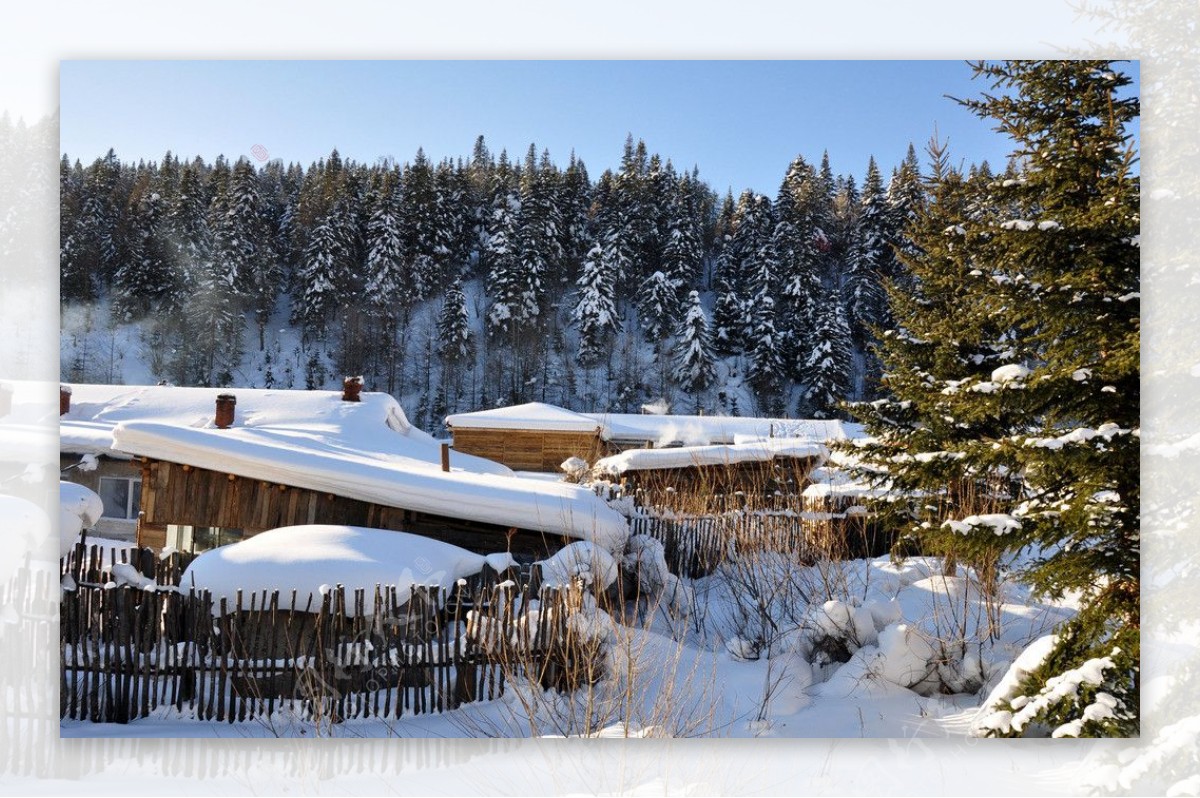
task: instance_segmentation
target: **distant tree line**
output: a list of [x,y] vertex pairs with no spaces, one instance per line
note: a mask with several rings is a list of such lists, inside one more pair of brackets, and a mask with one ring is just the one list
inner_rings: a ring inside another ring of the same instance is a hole
[[[816,166],[799,156],[788,166],[775,199],[749,191],[720,197],[693,171],[682,171],[629,136],[619,167],[594,180],[573,153],[564,169],[532,144],[521,161],[491,153],[480,135],[469,158],[432,163],[420,149],[411,162],[363,164],[331,154],[311,165],[180,158],[169,152],[158,162],[122,163],[112,151],[88,165],[61,156],[61,290],[64,315],[109,327],[138,325],[141,356],[151,375],[176,384],[323,387],[344,375],[363,375],[369,387],[401,397],[419,422],[436,426],[447,412],[537,400],[588,410],[628,410],[661,397],[681,411],[832,416],[840,400],[874,396],[880,374],[872,346],[891,324],[885,285],[904,281],[897,256],[912,247],[901,231],[925,202],[921,174],[913,148],[886,182],[873,157],[862,180],[832,174],[827,155]],[[96,372],[97,345],[64,348],[63,378],[80,379]],[[107,307],[106,321],[91,311]]]

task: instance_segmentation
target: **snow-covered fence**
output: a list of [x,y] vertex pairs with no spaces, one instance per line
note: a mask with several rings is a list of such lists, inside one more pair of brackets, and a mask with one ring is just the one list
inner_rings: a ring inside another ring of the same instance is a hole
[[60,575],[74,583],[85,585],[127,580],[138,581],[139,576],[160,586],[178,586],[182,573],[195,555],[177,551],[164,554],[156,552],[152,549],[118,545],[89,545],[77,544],[60,562]]
[[454,590],[419,586],[402,602],[394,588],[376,586],[372,604],[362,589],[347,591],[339,585],[322,594],[319,607],[276,592],[213,601],[209,593],[147,587],[75,585],[63,590],[60,612],[61,677],[60,717],[122,723],[170,710],[201,720],[270,722],[279,712],[321,723],[364,717],[389,718],[448,710],[465,703],[497,698],[514,675],[558,687],[570,687],[580,667],[567,622],[575,602],[568,589],[521,586],[490,569],[470,583],[461,580]]

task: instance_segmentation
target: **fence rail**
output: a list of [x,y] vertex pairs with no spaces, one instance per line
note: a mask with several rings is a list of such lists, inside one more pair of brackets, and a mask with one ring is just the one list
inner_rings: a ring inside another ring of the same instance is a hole
[[[448,591],[432,585],[398,593],[395,587],[378,586],[371,592],[333,588],[317,602],[271,591],[215,601],[208,593],[170,588],[83,585],[64,590],[60,610],[60,717],[123,724],[168,706],[198,719],[230,722],[271,718],[280,711],[321,723],[368,717],[389,719],[450,709],[469,702],[497,698],[515,673],[551,686],[569,687],[577,677],[580,640],[573,637],[565,620],[578,601],[568,590],[517,586],[510,573],[490,572]],[[523,613],[536,599],[540,610],[531,622]]]

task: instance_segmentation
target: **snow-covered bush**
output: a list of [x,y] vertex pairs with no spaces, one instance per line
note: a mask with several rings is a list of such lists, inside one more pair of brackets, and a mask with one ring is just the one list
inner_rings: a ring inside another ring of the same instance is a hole
[[560,464],[560,469],[565,473],[564,481],[571,483],[581,483],[586,479],[590,471],[590,467],[586,460],[579,457],[570,457]]
[[613,555],[603,548],[589,541],[578,541],[564,547],[549,558],[538,563],[542,572],[542,584],[552,587],[569,587],[577,583],[588,588],[593,588],[598,592],[604,592],[615,584],[619,576],[619,566]]
[[636,535],[629,539],[622,564],[632,583],[637,585],[639,601],[660,607],[673,619],[684,619],[690,614],[695,601],[694,591],[685,581],[669,571],[665,557],[665,549],[662,542],[647,535]]

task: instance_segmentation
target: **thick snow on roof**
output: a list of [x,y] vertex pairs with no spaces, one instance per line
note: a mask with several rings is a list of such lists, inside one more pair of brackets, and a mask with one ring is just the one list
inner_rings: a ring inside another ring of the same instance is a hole
[[534,402],[508,407],[449,416],[445,423],[452,428],[477,428],[529,430],[588,431],[599,428],[604,439],[654,441],[661,445],[677,441],[690,446],[715,443],[734,443],[736,438],[801,438],[817,443],[863,436],[862,426],[834,420],[799,420],[793,419],[641,414],[578,413],[548,404]]
[[521,479],[515,476],[462,471],[442,472],[438,465],[409,458],[375,459],[329,447],[311,447],[287,434],[263,435],[244,429],[186,428],[146,422],[126,422],[114,430],[114,444],[124,452],[334,494],[358,500],[456,518],[595,540],[607,548],[619,548],[629,533],[625,520],[589,490],[564,483],[552,483]]
[[816,458],[823,461],[828,455],[828,450],[821,444],[800,438],[772,438],[752,442],[727,445],[690,446],[660,449],[632,449],[598,460],[594,467],[602,473],[618,476],[628,471],[682,468],[692,466],[711,466],[770,460],[776,458]]
[[652,441],[660,445],[678,441],[688,445],[702,445],[714,443],[733,443],[739,438],[798,438],[813,442],[837,441],[861,435],[859,426],[835,420],[809,420],[715,416],[658,415],[650,414],[586,414],[603,423],[606,439]]
[[475,412],[450,415],[444,421],[449,428],[511,429],[557,431],[595,432],[602,425],[594,419],[556,406],[538,402],[524,404]]
[[[608,548],[619,548],[629,533],[626,521],[589,490],[562,483],[544,483],[518,479],[509,468],[492,461],[451,451],[451,472],[440,470],[440,443],[410,424],[396,401],[386,394],[364,393],[359,403],[341,401],[340,392],[156,387],[125,389],[109,386],[76,386],[71,413],[64,417],[64,426],[111,424],[111,448],[124,454],[159,459],[431,514],[594,540]],[[237,397],[233,427],[217,429],[213,419],[216,395],[230,392]]]
[[[172,427],[215,430],[214,416],[216,396],[228,393],[236,397],[234,427],[226,431],[242,437],[254,437],[313,452],[335,452],[374,461],[407,463],[410,459],[440,465],[440,444],[436,439],[411,425],[396,400],[384,393],[362,393],[360,402],[342,402],[340,392],[255,389],[244,388],[230,389],[147,386],[72,385],[71,411],[60,418],[61,451],[80,454],[91,453],[122,457],[131,455],[113,446],[113,431],[118,424],[129,422],[150,422]],[[451,467],[475,472],[511,475],[511,470],[492,461],[451,451]]]
[[[292,590],[296,591],[297,607],[303,609],[311,599],[313,612],[321,608],[322,594],[340,584],[346,589],[347,612],[354,614],[354,590],[364,589],[366,614],[374,611],[374,586],[396,586],[398,603],[406,603],[414,586],[436,585],[448,590],[459,579],[479,572],[489,558],[437,540],[406,533],[341,525],[307,525],[278,528],[201,554],[188,566],[181,579],[183,589],[208,590],[212,595],[215,611],[219,611],[221,598],[228,600],[227,608],[233,610],[239,589],[243,595],[243,607],[248,608],[251,595],[279,590],[281,603],[290,604]],[[512,558],[502,555],[490,562],[501,570],[509,565]]]

